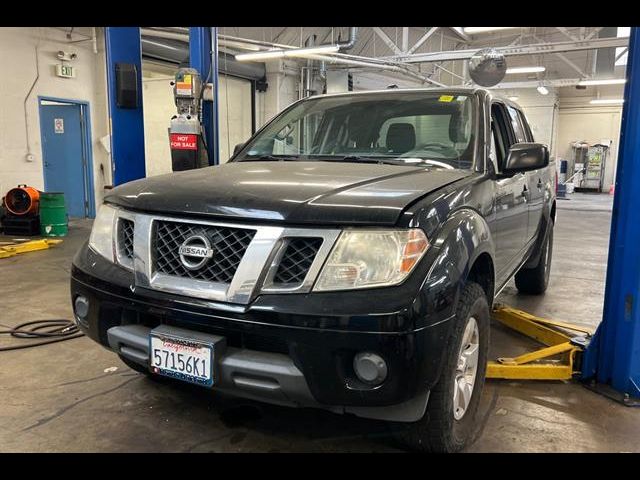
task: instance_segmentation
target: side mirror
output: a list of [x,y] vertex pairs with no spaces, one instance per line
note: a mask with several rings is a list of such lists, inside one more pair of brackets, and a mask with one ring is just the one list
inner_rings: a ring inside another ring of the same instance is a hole
[[509,149],[503,171],[504,174],[512,174],[534,170],[546,167],[549,163],[549,151],[547,145],[536,143],[523,142],[514,144]]
[[245,142],[237,144],[234,148],[233,155],[234,156],[245,146],[246,142]]

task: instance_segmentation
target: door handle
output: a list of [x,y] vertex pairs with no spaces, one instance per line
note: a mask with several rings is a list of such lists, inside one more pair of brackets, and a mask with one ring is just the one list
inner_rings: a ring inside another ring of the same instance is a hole
[[50,166],[49,162],[45,161],[44,164],[45,168],[46,167]]
[[524,185],[523,188],[521,195],[526,198],[528,191],[528,189],[526,185]]
[[537,186],[538,190],[542,190],[543,186],[543,184],[540,178],[539,177],[537,184]]

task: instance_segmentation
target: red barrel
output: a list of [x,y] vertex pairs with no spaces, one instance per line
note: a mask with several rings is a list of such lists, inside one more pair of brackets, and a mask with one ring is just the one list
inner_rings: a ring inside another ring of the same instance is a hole
[[24,216],[35,215],[38,213],[40,196],[39,191],[32,187],[25,185],[18,185],[18,187],[11,189],[6,195],[4,201],[6,210],[11,214],[17,216]]

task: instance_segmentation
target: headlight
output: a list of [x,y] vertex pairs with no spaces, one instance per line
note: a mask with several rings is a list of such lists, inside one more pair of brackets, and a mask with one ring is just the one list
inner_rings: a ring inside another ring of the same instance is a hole
[[346,230],[340,236],[321,272],[314,288],[315,291],[321,291],[351,289],[396,285],[403,281],[413,269],[429,246],[428,241],[422,229],[410,229],[406,230]]
[[116,210],[104,203],[100,208],[93,224],[89,242],[89,246],[95,251],[111,261],[114,262],[114,255],[113,238]]

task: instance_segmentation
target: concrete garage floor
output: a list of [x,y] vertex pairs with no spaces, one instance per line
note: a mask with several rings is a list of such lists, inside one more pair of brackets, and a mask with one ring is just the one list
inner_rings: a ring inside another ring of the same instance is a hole
[[[401,451],[392,441],[382,423],[308,409],[289,409],[216,395],[196,387],[158,383],[128,369],[115,356],[85,337],[38,348],[0,353],[0,452],[147,452],[151,451],[258,452],[362,452]],[[538,452],[639,451],[640,410],[621,406],[577,384],[557,382],[529,382],[489,381],[485,388],[481,412],[484,429],[469,452]],[[601,316],[612,198],[606,195],[573,195],[572,200],[559,200],[551,285],[545,297],[520,297],[512,283],[505,290],[498,301],[547,317],[596,326]],[[0,260],[1,324],[9,325],[40,318],[72,318],[68,292],[69,260],[89,233],[90,222],[74,222],[64,243],[54,249]],[[492,331],[492,357],[510,353],[519,340],[495,327]],[[16,341],[1,337],[0,346]]]

